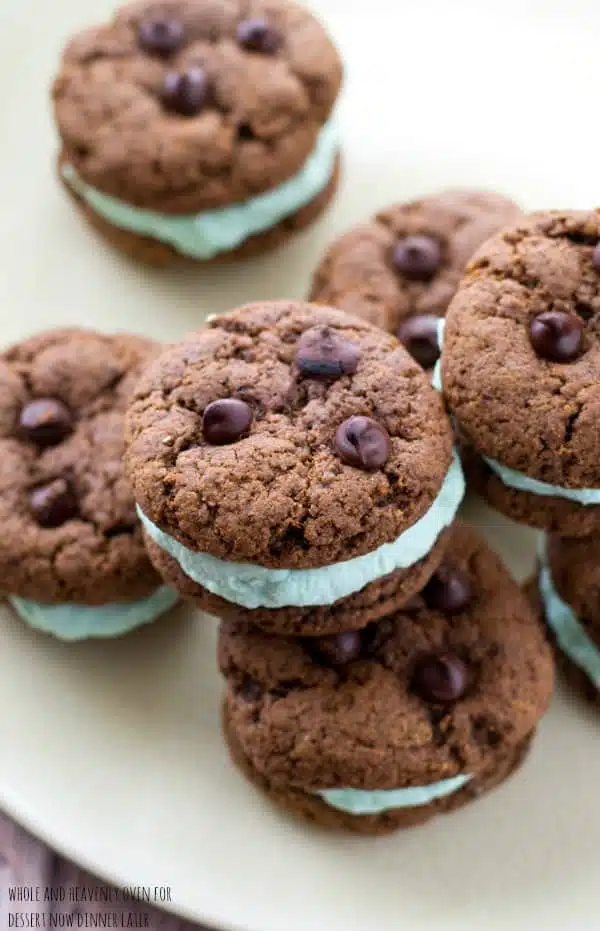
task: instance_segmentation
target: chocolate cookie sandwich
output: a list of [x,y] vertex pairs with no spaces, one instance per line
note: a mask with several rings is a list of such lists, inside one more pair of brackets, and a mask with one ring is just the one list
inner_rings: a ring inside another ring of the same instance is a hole
[[203,329],[170,348],[147,368],[138,386],[127,417],[127,467],[154,564],[168,582],[203,609],[223,618],[243,619],[268,630],[289,634],[322,635],[359,627],[406,601],[422,588],[439,565],[464,488],[461,466],[452,450],[452,430],[440,398],[428,378],[395,338],[359,319],[329,308],[289,301],[249,305],[212,319]]
[[120,8],[110,23],[78,33],[67,45],[53,89],[54,112],[62,147],[59,160],[60,177],[87,219],[109,242],[132,257],[155,265],[183,259],[199,261],[244,257],[273,248],[316,219],[333,196],[338,180],[339,146],[333,111],[343,75],[339,55],[322,26],[309,12],[289,0],[143,0]]
[[108,336],[86,331],[73,329],[50,331],[30,338],[0,354],[0,520],[3,530],[0,540],[0,590],[23,619],[38,629],[66,640],[119,635],[156,618],[175,604],[179,596],[164,584],[148,560],[131,490],[122,468],[125,407],[141,369],[159,349],[155,343],[140,337],[123,334]]
[[533,214],[489,240],[476,255],[448,311],[445,324],[441,371],[444,394],[465,447],[468,478],[492,505],[517,521],[573,538],[600,533],[600,439],[596,415],[600,408],[600,342],[597,334],[600,303],[600,213],[593,211],[555,211]]
[[349,631],[336,637],[307,639],[272,636],[239,623],[225,622],[219,634],[219,662],[226,684],[223,715],[224,731],[233,759],[251,781],[278,805],[301,817],[326,827],[376,835],[422,823],[435,815],[461,807],[500,783],[520,765],[531,743],[538,721],[548,706],[553,686],[553,662],[543,629],[522,592],[497,557],[474,530],[457,521],[445,561],[423,592],[405,607],[359,631]]

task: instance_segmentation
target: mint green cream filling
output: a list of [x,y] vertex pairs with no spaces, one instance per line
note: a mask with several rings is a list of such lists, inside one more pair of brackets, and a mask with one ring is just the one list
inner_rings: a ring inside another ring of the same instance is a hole
[[166,586],[162,586],[149,596],[136,601],[95,606],[72,604],[49,604],[14,596],[8,597],[16,612],[32,627],[66,641],[76,641],[94,637],[106,637],[119,636],[156,619],[175,605],[179,598],[178,593]]
[[399,569],[409,568],[428,554],[443,529],[451,524],[464,495],[465,483],[459,459],[454,453],[452,463],[436,499],[426,513],[394,541],[383,545],[374,551],[347,561],[313,569],[270,569],[258,565],[220,560],[208,554],[191,551],[159,528],[138,508],[138,514],[149,536],[178,563],[183,572],[199,585],[226,600],[250,609],[261,607],[307,606],[328,605],[364,588],[368,584]]
[[435,364],[432,375],[432,385],[436,390],[440,392],[442,391],[441,371],[441,355],[443,344],[443,340],[445,324],[445,320],[442,318],[438,321],[437,328],[437,339],[440,356]]
[[268,230],[306,205],[322,192],[332,177],[339,145],[337,128],[331,119],[321,130],[314,148],[300,172],[274,189],[241,203],[188,215],[170,215],[135,207],[106,194],[84,182],[70,164],[63,167],[63,177],[73,189],[94,211],[116,227],[166,243],[182,254],[198,260],[208,260],[219,254],[234,249],[251,236]]
[[483,459],[490,468],[501,480],[507,486],[519,491],[532,493],[539,496],[561,498],[586,506],[600,504],[600,489],[573,489],[547,483],[530,477],[518,471],[514,470],[491,458],[482,455]]
[[353,789],[331,789],[319,791],[313,794],[320,796],[330,806],[353,815],[372,815],[399,808],[412,808],[426,805],[445,797],[461,789],[472,777],[467,774],[457,776],[424,786],[419,786],[402,789],[368,791]]
[[559,647],[572,661],[583,670],[594,684],[600,689],[600,651],[586,631],[570,606],[563,601],[555,589],[547,559],[546,540],[543,536],[540,541],[539,554],[540,565],[539,580],[539,592],[543,603],[546,620],[555,635]]

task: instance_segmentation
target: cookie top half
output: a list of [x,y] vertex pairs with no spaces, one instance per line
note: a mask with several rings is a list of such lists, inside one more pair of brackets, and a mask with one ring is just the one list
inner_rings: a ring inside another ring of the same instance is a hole
[[548,705],[553,685],[553,663],[545,635],[520,588],[476,531],[457,521],[446,561],[421,594],[402,610],[362,630],[333,638],[307,640],[271,636],[235,623],[222,624],[219,641],[219,663],[227,684],[227,713],[237,738],[254,767],[273,781],[309,789],[348,787],[360,789],[389,789],[426,784],[464,774],[475,776],[490,769],[530,734]]
[[464,437],[475,451],[542,482],[568,488],[600,488],[600,269],[600,212],[557,211],[533,214],[488,241],[474,258],[447,315],[442,358],[443,390]]
[[99,604],[135,599],[149,594],[160,583],[146,556],[131,489],[122,469],[125,407],[142,367],[158,349],[150,340],[123,334],[109,336],[73,329],[51,331],[26,340],[0,355],[0,539],[0,591],[44,602]]
[[347,232],[330,246],[314,275],[311,299],[355,313],[390,332],[396,333],[402,321],[414,315],[443,316],[470,258],[483,242],[508,223],[514,222],[520,211],[514,202],[493,192],[469,190],[449,190],[407,203],[399,203],[379,212],[373,219]]
[[172,213],[191,213],[243,201],[279,184],[297,173],[314,147],[321,128],[328,119],[341,84],[342,68],[339,55],[321,24],[309,12],[289,0],[143,0],[121,8],[110,23],[84,31],[68,43],[53,89],[54,110],[63,147],[62,160],[69,163],[85,182],[132,205]]
[[203,329],[163,353],[144,373],[129,411],[127,464],[137,501],[148,518],[189,549],[222,559],[280,568],[320,567],[361,555],[395,539],[422,516],[435,501],[452,461],[452,431],[440,398],[426,376],[395,338],[344,312],[305,303],[281,301],[249,305],[213,319]]

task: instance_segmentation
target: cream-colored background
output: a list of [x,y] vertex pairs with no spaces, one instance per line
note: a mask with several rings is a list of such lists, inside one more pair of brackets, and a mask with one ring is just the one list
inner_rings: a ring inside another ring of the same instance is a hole
[[[219,685],[214,668],[214,626],[182,609],[164,622],[120,642],[67,647],[30,633],[3,608],[0,635],[0,805],[72,856],[118,883],[171,885],[176,909],[190,917],[245,931],[505,931],[597,930],[597,879],[600,862],[600,746],[597,721],[578,699],[558,695],[526,769],[506,786],[470,808],[418,830],[376,842],[329,836],[294,825],[270,807],[230,768],[217,727]],[[507,0],[502,4],[470,0],[411,0],[314,0],[339,38],[350,73],[340,115],[346,147],[346,177],[339,199],[327,219],[285,251],[243,267],[160,273],[138,270],[104,248],[80,223],[53,180],[54,143],[46,90],[63,40],[77,26],[100,19],[112,7],[108,0],[5,1],[0,7],[0,136],[0,318],[2,343],[47,326],[69,323],[136,330],[168,339],[200,324],[207,313],[260,297],[302,296],[319,252],[332,235],[386,202],[451,184],[491,186],[520,198],[528,206],[587,206],[597,202],[597,38],[600,31],[600,8],[591,0]],[[477,508],[472,512],[521,576],[533,565],[532,536]]]

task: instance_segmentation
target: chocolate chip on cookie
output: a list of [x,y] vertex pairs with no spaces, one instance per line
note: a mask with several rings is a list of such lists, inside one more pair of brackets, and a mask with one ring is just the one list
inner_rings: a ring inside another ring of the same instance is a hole
[[162,16],[151,16],[140,23],[138,33],[138,40],[142,49],[150,54],[165,56],[171,55],[183,45],[185,38],[185,28],[183,22],[176,17]]
[[412,687],[425,701],[445,705],[453,704],[463,696],[469,684],[469,673],[467,667],[460,657],[455,654],[441,650],[424,655],[417,660],[412,679]]
[[260,17],[242,21],[239,25],[237,31],[237,37],[239,44],[248,50],[268,55],[274,54],[281,47],[282,37],[278,30],[264,18]]
[[252,422],[252,411],[248,404],[235,398],[229,398],[212,402],[205,409],[202,419],[202,430],[204,437],[209,444],[218,446],[233,443],[246,434]]
[[63,478],[58,478],[33,490],[30,497],[31,511],[37,523],[42,527],[57,527],[74,517],[77,513],[77,501],[74,493],[67,480]]
[[71,413],[67,407],[62,401],[52,398],[38,398],[27,403],[20,413],[19,420],[19,433],[26,439],[40,446],[52,446],[59,443],[72,432],[73,426]]
[[349,340],[344,339],[326,326],[306,330],[298,342],[296,360],[301,375],[308,378],[334,379],[346,374],[353,374],[356,370],[360,357],[360,353],[357,346]]
[[334,666],[343,666],[359,658],[362,650],[362,641],[361,632],[357,630],[350,630],[337,634],[319,638],[313,643],[308,643],[309,649],[313,648],[317,656]]
[[391,255],[391,260],[395,270],[409,280],[422,281],[429,281],[442,265],[442,251],[439,242],[431,236],[415,235],[400,238],[394,245]]
[[471,588],[468,577],[455,567],[444,563],[437,569],[424,590],[424,596],[429,607],[450,616],[465,610],[472,598]]
[[207,74],[202,68],[193,68],[183,73],[169,72],[166,76],[162,96],[164,104],[169,110],[184,116],[193,116],[200,112],[207,101],[209,87]]
[[[431,319],[443,317],[473,254],[482,243],[504,226],[515,221],[521,212],[513,202],[495,193],[465,190],[443,192],[412,202],[393,205],[340,237],[327,250],[314,274],[310,299],[355,313],[399,337],[420,364],[430,369],[437,359],[437,337],[434,341]],[[414,316],[421,319],[415,330],[402,330]]]
[[530,323],[530,339],[535,352],[540,358],[555,362],[567,363],[573,361],[580,353],[582,348],[584,327],[581,319],[573,313],[566,313],[561,311],[549,310],[536,315]]
[[335,449],[341,459],[349,465],[368,471],[378,469],[386,463],[390,454],[390,439],[386,430],[379,424],[371,418],[362,416],[352,416],[342,423],[338,428],[335,435]]
[[440,355],[438,336],[438,326],[439,318],[430,314],[409,317],[401,323],[397,333],[398,338],[415,360],[425,369],[432,369]]

